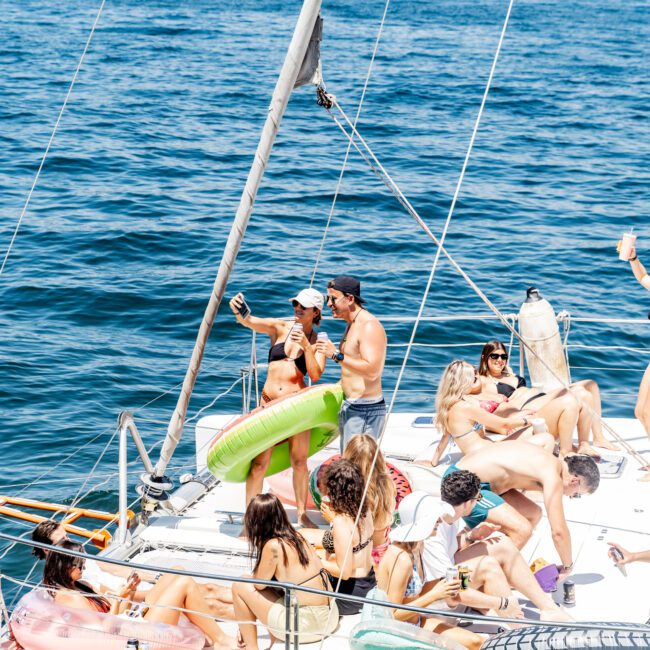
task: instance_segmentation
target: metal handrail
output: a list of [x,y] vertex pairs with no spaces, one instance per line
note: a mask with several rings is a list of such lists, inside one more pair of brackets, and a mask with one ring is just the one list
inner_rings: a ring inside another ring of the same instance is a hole
[[[285,582],[258,579],[241,576],[237,577],[206,572],[191,572],[184,569],[155,566],[115,559],[105,556],[92,556],[106,563],[149,572],[157,572],[212,580],[261,585],[281,589],[290,594],[289,607],[295,609],[291,597],[296,591],[363,604],[369,604],[392,609],[398,609],[424,615],[450,616],[450,610],[440,610],[432,608],[425,608],[349,595]],[[619,631],[623,632],[638,632],[640,627],[631,625],[606,623],[554,622],[524,619],[527,626],[551,626],[571,629]],[[0,539],[10,542],[81,558],[88,559],[88,554],[30,540],[0,532]],[[453,611],[453,617],[464,620],[522,625],[522,619],[518,619]],[[288,625],[285,640],[285,650],[290,650],[290,628]],[[298,632],[297,626],[294,633],[297,640]]]

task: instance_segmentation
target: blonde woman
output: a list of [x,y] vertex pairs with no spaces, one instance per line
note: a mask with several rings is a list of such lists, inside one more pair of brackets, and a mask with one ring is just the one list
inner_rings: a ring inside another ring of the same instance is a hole
[[[366,498],[373,519],[374,529],[372,540],[372,557],[374,564],[378,565],[390,542],[388,536],[393,520],[394,512],[396,505],[396,489],[395,484],[389,474],[384,456],[378,449],[377,442],[370,435],[365,434],[352,437],[346,446],[342,458],[357,464],[368,487]],[[376,454],[376,462],[372,466]]]
[[485,436],[485,429],[504,436],[504,439],[520,439],[550,449],[555,444],[550,434],[544,433],[534,434],[529,422],[531,412],[521,411],[505,417],[496,414],[491,411],[493,405],[488,403],[493,396],[485,400],[485,395],[481,394],[482,384],[477,370],[470,364],[461,360],[455,360],[449,364],[443,373],[436,396],[436,425],[443,435],[431,461],[432,466],[437,466],[451,436],[463,454],[470,454],[487,445],[492,444]]

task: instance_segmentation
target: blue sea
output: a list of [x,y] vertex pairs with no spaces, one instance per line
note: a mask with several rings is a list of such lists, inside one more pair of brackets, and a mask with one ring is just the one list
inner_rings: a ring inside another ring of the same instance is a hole
[[[69,503],[83,495],[84,506],[117,509],[115,422],[120,410],[131,410],[155,459],[178,393],[299,8],[298,1],[112,0],[107,1],[0,281],[2,458],[1,493]],[[503,313],[516,313],[529,285],[537,285],[556,308],[580,317],[639,319],[639,324],[572,324],[570,336],[571,352],[574,379],[593,377],[602,385],[605,415],[632,417],[636,385],[649,359],[646,348],[649,297],[614,251],[622,231],[635,226],[641,257],[648,262],[649,100],[650,9],[646,1],[516,1],[446,243],[451,255]],[[506,0],[403,0],[390,3],[359,122],[359,131],[432,231],[440,235],[461,169],[507,9]],[[227,293],[243,292],[256,315],[290,315],[287,299],[310,282],[348,143],[309,87],[297,90],[290,102]],[[79,0],[0,0],[0,253],[5,254],[101,2]],[[437,249],[354,150],[350,157],[316,274],[318,289],[339,272],[359,276],[369,309],[383,317],[413,317],[417,313]],[[337,0],[324,3],[323,75],[328,89],[352,119],[357,111],[385,2]],[[510,335],[492,319],[421,324],[395,408],[430,410],[441,369],[456,356],[476,361],[482,340]],[[231,386],[250,357],[250,339],[224,305],[217,319],[190,407],[190,417]],[[441,258],[423,314],[487,316],[487,308],[446,259]],[[391,395],[412,325],[386,321],[391,346],[384,386]],[[193,468],[193,421],[172,463],[173,476]],[[26,550],[0,560],[1,571],[19,575],[31,565]],[[241,387],[237,385],[207,412],[234,412],[241,406]],[[342,323],[325,321],[322,327],[336,340]],[[23,533],[29,528],[5,525],[1,529]],[[142,468],[133,460],[132,485]],[[264,359],[267,342],[259,341],[258,354]]]

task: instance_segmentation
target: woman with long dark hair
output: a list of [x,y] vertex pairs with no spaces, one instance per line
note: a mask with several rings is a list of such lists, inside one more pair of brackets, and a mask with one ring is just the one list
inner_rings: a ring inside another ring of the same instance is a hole
[[[215,650],[231,649],[234,640],[227,636],[212,617],[209,607],[192,578],[167,574],[162,576],[145,596],[145,606],[136,610],[136,615],[149,622],[177,625],[181,612],[205,634],[206,638]],[[43,583],[49,590],[56,604],[80,610],[98,611],[104,613],[119,614],[132,605],[131,601],[139,582],[137,575],[131,577],[123,589],[112,597],[99,595],[88,585],[81,580],[85,559],[69,555],[53,550],[47,554],[44,570]],[[58,545],[63,549],[78,552],[84,552],[83,546],[64,538]]]
[[[268,493],[255,496],[248,505],[244,519],[244,532],[250,544],[255,561],[252,577],[264,580],[275,580],[325,590],[329,589],[327,575],[320,560],[311,546],[292,526],[280,501],[276,496]],[[256,650],[258,646],[256,628],[254,624],[256,620],[267,626],[274,637],[283,638],[286,632],[286,613],[283,596],[279,596],[276,590],[260,585],[245,583],[236,583],[232,586],[236,620],[251,622],[240,624],[241,641],[247,650]],[[332,633],[338,624],[338,610],[335,602],[327,596],[295,591],[299,609],[299,643],[315,642]]]
[[[244,302],[242,293],[238,293],[230,302],[231,309],[240,324],[256,332],[269,335],[271,346],[269,351],[267,376],[262,392],[262,403],[266,404],[275,399],[297,392],[305,387],[306,375],[313,383],[319,380],[325,368],[325,356],[314,349],[317,339],[315,328],[320,322],[322,317],[323,297],[317,290],[310,288],[301,290],[291,301],[294,311],[292,320],[256,317],[246,310],[242,311]],[[298,521],[308,527],[316,527],[306,514],[309,474],[307,459],[309,453],[310,433],[308,429],[289,438],[289,448]],[[246,483],[246,504],[262,490],[264,477],[268,468],[272,450],[272,446],[253,459]]]
[[527,386],[524,378],[515,374],[508,365],[508,354],[503,343],[497,340],[489,340],[482,349],[479,365],[479,373],[482,378],[484,392],[492,394],[502,400],[494,412],[498,415],[507,416],[521,409],[535,409],[535,417],[544,417],[551,433],[560,440],[560,454],[565,455],[573,452],[573,432],[577,427],[579,444],[578,453],[595,456],[599,455],[591,446],[589,441],[590,435],[593,431],[593,445],[611,450],[618,448],[603,437],[601,423],[601,400],[598,386],[595,381],[587,380],[576,382],[569,386],[578,400],[565,389],[556,389],[545,393]]

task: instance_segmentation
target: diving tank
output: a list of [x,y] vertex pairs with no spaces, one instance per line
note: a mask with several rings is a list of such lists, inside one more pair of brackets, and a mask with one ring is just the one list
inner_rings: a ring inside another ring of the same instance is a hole
[[[522,338],[538,356],[525,349],[525,356],[531,385],[538,385],[546,392],[569,383],[570,379],[555,313],[549,302],[543,298],[536,287],[530,287],[527,291],[525,301],[520,308],[519,317],[519,331]],[[559,380],[541,363],[540,358],[550,367]]]

